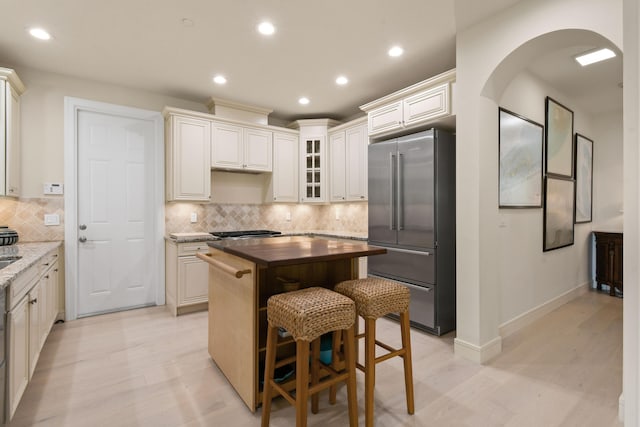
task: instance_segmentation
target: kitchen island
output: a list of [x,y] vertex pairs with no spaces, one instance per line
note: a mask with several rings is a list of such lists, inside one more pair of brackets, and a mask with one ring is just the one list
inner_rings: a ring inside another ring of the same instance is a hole
[[[272,295],[296,288],[319,286],[332,289],[338,282],[358,278],[358,257],[384,254],[387,250],[355,241],[343,241],[301,236],[290,236],[258,239],[210,241],[210,253],[198,253],[198,257],[209,263],[209,279],[208,352],[251,411],[255,411],[262,398],[261,378],[263,374],[267,325],[266,301]],[[295,353],[295,344],[290,337],[280,337],[278,354],[285,356]]]

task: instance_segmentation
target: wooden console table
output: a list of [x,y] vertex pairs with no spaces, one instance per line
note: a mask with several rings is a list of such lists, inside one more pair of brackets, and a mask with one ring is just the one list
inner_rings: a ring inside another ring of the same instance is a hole
[[608,285],[610,289],[609,294],[614,297],[616,287],[621,294],[623,291],[623,234],[615,232],[606,232],[594,231],[596,250],[596,281],[597,289],[600,290],[602,284]]

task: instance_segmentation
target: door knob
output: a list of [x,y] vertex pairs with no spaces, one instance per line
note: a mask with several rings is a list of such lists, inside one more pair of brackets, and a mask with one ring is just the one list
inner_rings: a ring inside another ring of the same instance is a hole
[[84,236],[82,236],[78,238],[79,242],[83,243],[87,241],[87,238]]
[[85,224],[81,224],[80,226],[79,224],[79,229],[82,230],[86,230],[87,226]]

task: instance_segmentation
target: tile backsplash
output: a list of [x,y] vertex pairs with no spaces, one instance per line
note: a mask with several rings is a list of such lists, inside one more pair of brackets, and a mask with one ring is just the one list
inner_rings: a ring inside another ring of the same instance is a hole
[[[64,199],[59,197],[52,198],[32,198],[15,200],[7,198],[0,198],[0,225],[6,225],[10,228],[18,232],[20,242],[49,241],[64,240]],[[60,218],[60,225],[52,226],[44,226],[44,214],[58,214]]]
[[[367,232],[367,202],[362,202],[326,205],[280,204],[211,204],[169,203],[165,204],[165,229],[167,233],[178,232],[200,232],[257,229],[271,229],[284,232],[291,231],[326,230],[338,231]],[[190,223],[191,212],[197,213],[197,223]]]
[[[281,204],[215,204],[165,203],[165,232],[200,232],[257,229],[271,229],[284,232],[317,230],[363,232],[367,232],[367,202],[356,202],[327,205]],[[64,240],[64,198],[30,198],[17,200],[6,198],[0,198],[0,225],[6,225],[18,232],[20,242]],[[60,218],[60,225],[52,226],[44,226],[44,214],[58,214]],[[191,212],[197,213],[197,220],[194,224],[190,222]]]

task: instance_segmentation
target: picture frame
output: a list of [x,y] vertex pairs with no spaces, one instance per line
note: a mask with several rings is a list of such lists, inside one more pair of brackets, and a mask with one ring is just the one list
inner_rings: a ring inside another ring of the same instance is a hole
[[575,223],[587,223],[592,221],[592,205],[593,183],[593,140],[590,139],[576,132],[575,137],[575,209],[574,218],[575,216]]
[[543,152],[543,126],[521,115],[500,107],[498,116],[499,124],[499,208],[542,208],[542,191],[543,181],[542,174]]
[[566,177],[572,178],[574,169],[573,162],[573,128],[574,116],[573,111],[548,96],[545,99],[545,138],[546,144],[545,151],[546,155],[545,170],[547,175]]
[[575,202],[574,194],[575,188],[575,183],[572,178],[547,176],[545,179],[545,200],[543,212],[543,252],[557,249],[568,246],[573,245],[574,241],[574,214],[575,210],[574,206]]

